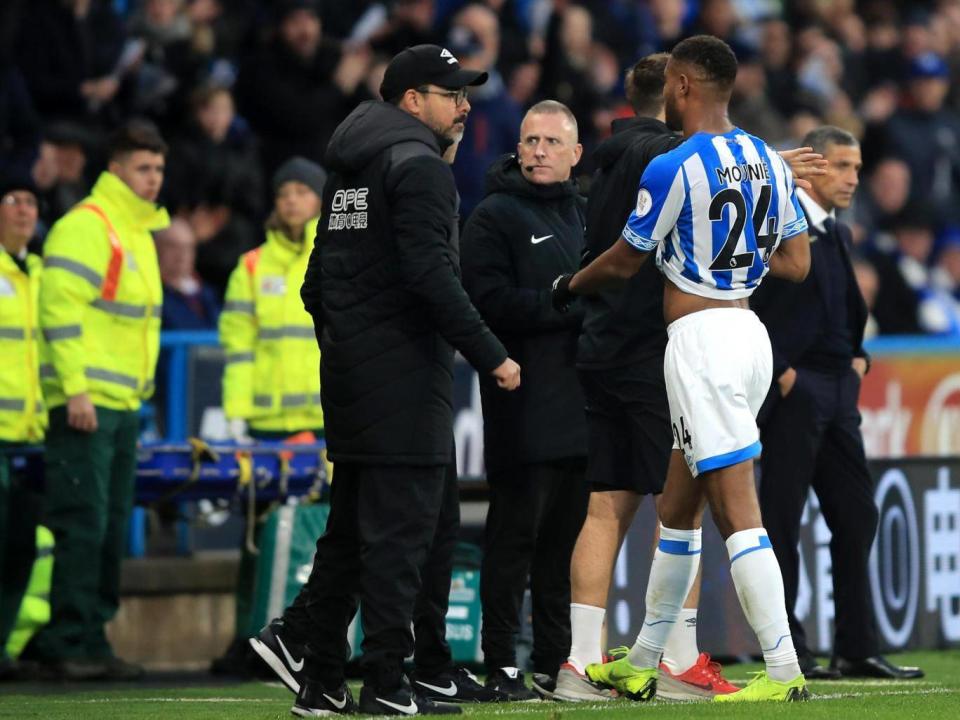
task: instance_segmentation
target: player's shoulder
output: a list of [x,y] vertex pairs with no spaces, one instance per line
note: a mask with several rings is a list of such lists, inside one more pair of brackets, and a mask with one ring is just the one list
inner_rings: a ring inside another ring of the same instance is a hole
[[739,142],[747,142],[751,143],[759,154],[766,155],[770,162],[778,163],[784,166],[785,162],[777,149],[769,144],[764,139],[736,127],[737,135],[740,137]]

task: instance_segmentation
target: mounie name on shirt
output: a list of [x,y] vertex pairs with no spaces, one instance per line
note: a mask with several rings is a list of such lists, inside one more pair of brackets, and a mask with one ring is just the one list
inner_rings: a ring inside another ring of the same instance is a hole
[[732,166],[733,167],[717,167],[715,170],[719,183],[728,184],[732,182],[738,182],[760,180],[770,180],[770,174],[766,162],[762,161],[751,164],[746,163]]

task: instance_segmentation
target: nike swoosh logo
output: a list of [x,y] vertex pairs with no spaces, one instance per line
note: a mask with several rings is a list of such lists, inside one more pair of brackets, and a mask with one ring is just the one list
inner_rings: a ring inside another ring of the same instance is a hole
[[457,695],[457,685],[451,680],[448,688],[431,685],[421,681],[417,681],[417,684],[441,694],[450,697]]
[[683,681],[687,684],[705,691],[713,691],[713,685],[711,681],[705,684],[698,683],[690,681]]
[[277,641],[288,664],[294,672],[301,672],[304,666],[304,660],[302,657],[297,663],[293,658],[283,643],[280,637],[276,635]]
[[330,696],[325,693],[322,693],[323,697],[328,701],[338,710],[342,710],[346,707],[347,701],[346,696],[339,700],[334,698]]
[[540,237],[536,237],[532,234],[530,240],[532,244],[538,244],[554,236],[550,233],[549,235]]
[[408,715],[414,715],[418,713],[418,708],[415,702],[412,700],[405,706],[386,700],[377,697],[376,700],[386,706]]

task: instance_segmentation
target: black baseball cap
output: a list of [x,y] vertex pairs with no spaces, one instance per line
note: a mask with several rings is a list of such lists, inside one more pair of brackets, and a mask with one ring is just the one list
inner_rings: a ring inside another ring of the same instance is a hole
[[481,85],[487,81],[489,75],[485,72],[463,69],[454,55],[449,50],[436,45],[424,44],[407,48],[396,55],[390,62],[386,70],[380,88],[382,98],[389,101],[402,95],[406,90],[430,84],[449,89],[459,89],[464,87]]

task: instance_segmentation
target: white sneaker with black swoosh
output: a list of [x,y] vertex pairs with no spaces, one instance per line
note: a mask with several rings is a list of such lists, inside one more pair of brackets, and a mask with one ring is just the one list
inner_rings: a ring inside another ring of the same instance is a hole
[[308,718],[342,714],[352,714],[356,712],[356,706],[352,694],[346,684],[342,684],[338,689],[325,688],[321,683],[304,679],[291,712],[295,715]]
[[277,675],[282,682],[294,693],[299,693],[303,679],[305,645],[298,642],[286,632],[283,620],[275,619],[262,629],[256,637],[250,638],[249,642],[252,648]]
[[449,702],[437,702],[425,696],[414,693],[408,681],[404,678],[399,686],[392,689],[377,688],[365,683],[360,694],[358,709],[361,714],[380,715],[427,715],[458,714],[462,713],[460,707]]
[[424,697],[441,702],[474,703],[503,702],[508,699],[504,694],[495,689],[480,684],[477,678],[465,668],[457,667],[438,674],[427,676],[416,674],[412,677],[412,682],[415,693],[418,697]]

